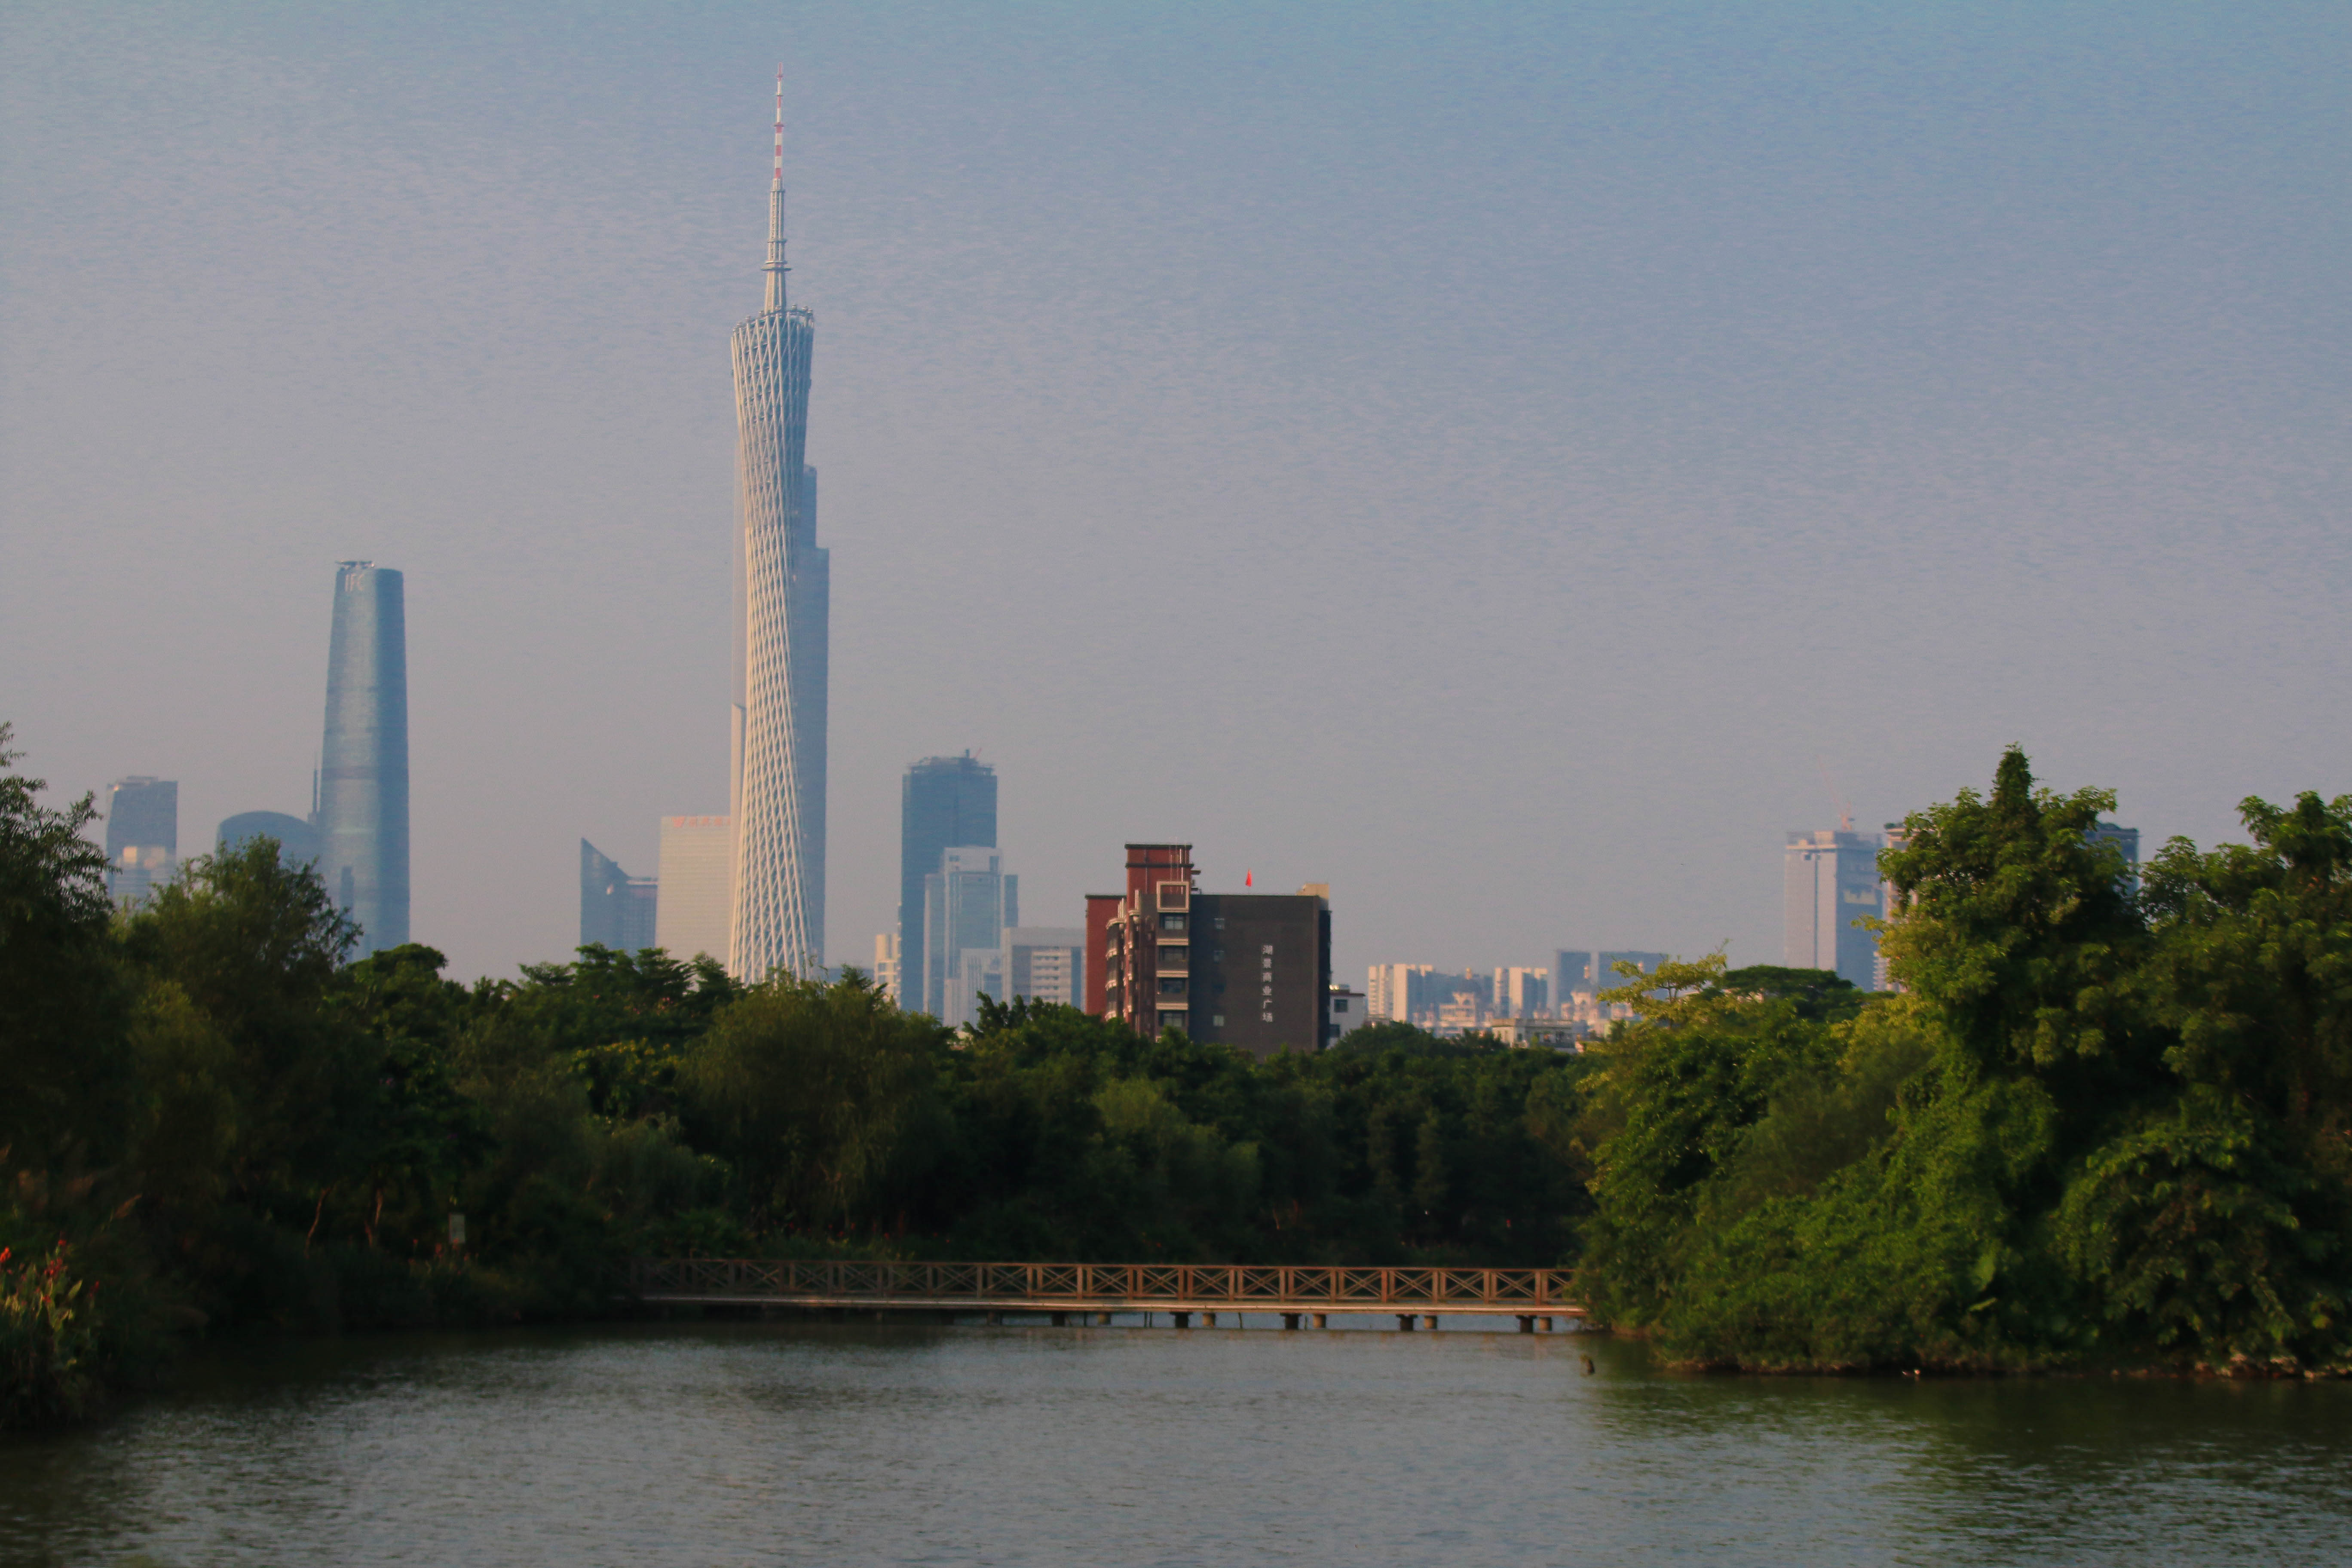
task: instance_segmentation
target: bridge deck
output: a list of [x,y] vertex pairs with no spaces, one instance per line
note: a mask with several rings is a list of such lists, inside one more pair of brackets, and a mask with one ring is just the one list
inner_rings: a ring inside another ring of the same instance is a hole
[[633,1260],[628,1272],[632,1293],[648,1303],[757,1305],[961,1310],[1369,1312],[1582,1317],[1584,1310],[1570,1298],[1567,1270],[1540,1269],[1142,1264],[832,1262],[694,1258]]

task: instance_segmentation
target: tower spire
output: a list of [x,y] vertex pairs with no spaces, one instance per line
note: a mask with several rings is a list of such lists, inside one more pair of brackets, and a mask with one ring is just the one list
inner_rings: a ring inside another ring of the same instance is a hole
[[774,162],[770,200],[770,218],[766,263],[763,268],[767,275],[763,310],[771,313],[786,309],[785,275],[789,269],[785,260],[785,196],[782,175],[783,125],[782,113],[783,72],[780,64],[777,75],[774,134]]

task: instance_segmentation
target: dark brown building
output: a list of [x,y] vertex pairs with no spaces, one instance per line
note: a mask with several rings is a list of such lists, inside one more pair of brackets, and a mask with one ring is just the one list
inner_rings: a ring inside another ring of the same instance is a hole
[[1194,1039],[1229,1044],[1261,1056],[1319,1049],[1327,1038],[1331,917],[1320,887],[1292,895],[1199,893],[1188,845],[1129,845],[1126,892],[1087,895],[1086,1006],[1098,1016],[1120,1018],[1143,1035],[1178,1027]]

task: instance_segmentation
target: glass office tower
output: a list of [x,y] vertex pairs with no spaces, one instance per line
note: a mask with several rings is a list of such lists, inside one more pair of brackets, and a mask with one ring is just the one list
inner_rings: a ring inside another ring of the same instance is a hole
[[658,914],[658,883],[656,879],[634,878],[583,837],[580,842],[581,860],[580,947],[595,944],[626,953],[656,946]]
[[362,561],[339,563],[332,624],[323,747],[318,788],[319,872],[329,894],[361,928],[357,956],[408,942],[410,912],[408,765],[404,585],[402,574]]
[[106,813],[107,888],[110,899],[117,903],[143,904],[172,877],[176,861],[177,782],[146,775],[136,775],[115,782],[110,788]]
[[901,1005],[914,1010],[934,1007],[935,985],[943,984],[947,976],[929,973],[926,953],[926,878],[940,872],[945,852],[958,847],[995,847],[997,841],[997,781],[992,768],[966,753],[959,757],[930,757],[909,766],[902,782],[902,836],[899,959]]
[[281,813],[258,811],[237,814],[223,820],[216,833],[216,844],[221,852],[234,851],[257,837],[269,837],[278,843],[280,863],[293,868],[312,865],[320,858],[317,827],[312,821]]

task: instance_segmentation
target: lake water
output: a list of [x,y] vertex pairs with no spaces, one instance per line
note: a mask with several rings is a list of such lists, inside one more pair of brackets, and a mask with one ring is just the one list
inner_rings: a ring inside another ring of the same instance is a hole
[[1588,1335],[1446,1331],[1280,1332],[1254,1318],[1247,1329],[856,1326],[805,1323],[658,1324],[313,1342],[213,1356],[104,1426],[63,1436],[0,1441],[0,1561],[46,1564],[1391,1564],[2331,1563],[2352,1561],[2352,1386],[2083,1379],[1945,1381],[1698,1377],[1659,1372],[1638,1345]]

